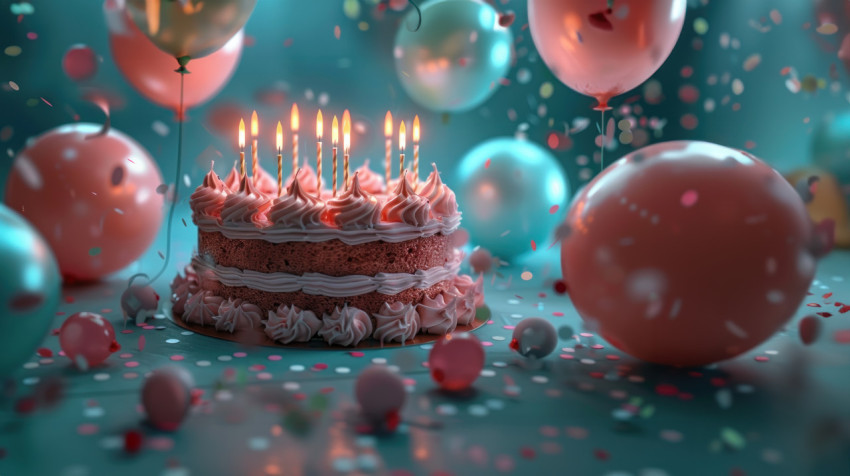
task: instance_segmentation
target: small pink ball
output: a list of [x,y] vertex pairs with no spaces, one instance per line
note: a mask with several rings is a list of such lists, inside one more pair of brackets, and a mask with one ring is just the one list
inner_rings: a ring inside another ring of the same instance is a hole
[[470,254],[469,261],[471,267],[474,273],[476,274],[489,272],[492,268],[494,260],[492,254],[487,250],[483,248],[479,248]]
[[78,312],[68,317],[60,328],[59,337],[61,348],[67,357],[84,370],[101,364],[113,353],[121,349],[116,340],[114,328],[110,322],[98,314],[89,312]]
[[396,417],[406,400],[406,392],[401,378],[385,366],[381,365],[374,365],[367,368],[358,376],[355,386],[355,395],[364,416],[372,421],[383,422]]
[[145,410],[150,424],[155,428],[166,431],[174,431],[178,429],[188,413],[192,400],[192,391],[195,386],[193,377],[185,368],[173,365],[168,365],[155,370],[146,378],[142,391],[142,404]]
[[83,81],[89,79],[95,75],[98,68],[96,55],[92,49],[86,45],[78,44],[71,47],[65,54],[62,61],[62,66],[65,73],[69,78],[75,81]]
[[441,388],[451,391],[460,391],[469,388],[479,376],[485,361],[485,355],[483,347],[477,337],[470,333],[456,333],[450,334],[435,342],[429,354],[429,366],[432,378]]

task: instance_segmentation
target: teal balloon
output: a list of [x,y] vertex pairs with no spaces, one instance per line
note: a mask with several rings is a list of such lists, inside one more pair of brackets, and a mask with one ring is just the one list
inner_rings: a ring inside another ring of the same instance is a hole
[[[557,225],[562,222],[567,206],[569,188],[566,175],[557,161],[547,150],[529,141],[511,138],[498,138],[484,142],[467,153],[458,166],[456,191],[463,216],[462,226],[469,231],[471,243],[485,248],[499,258],[508,259],[532,250],[531,241],[535,241],[539,248],[550,246]],[[556,204],[558,208],[555,213],[550,213]]]
[[54,317],[60,298],[61,279],[56,261],[47,243],[25,219],[4,205],[0,204],[0,261],[3,269],[0,273],[0,378],[7,376],[34,355],[36,350],[45,337]]
[[509,29],[499,25],[499,15],[493,7],[480,1],[466,0],[439,0],[424,4],[421,9],[422,21],[419,30],[413,31],[418,19],[416,11],[412,9],[400,25],[396,38],[394,52],[397,73],[403,87],[414,101],[425,108],[439,112],[460,112],[469,110],[483,103],[495,92],[510,66],[513,37]]
[[833,173],[840,182],[845,185],[850,184],[850,110],[828,117],[818,125],[812,137],[812,157],[815,164]]

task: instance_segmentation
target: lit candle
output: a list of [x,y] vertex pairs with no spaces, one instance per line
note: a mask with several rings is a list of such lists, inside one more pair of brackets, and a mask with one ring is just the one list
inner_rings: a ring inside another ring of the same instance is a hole
[[399,173],[401,178],[402,173],[404,169],[404,154],[406,143],[406,126],[403,120],[400,125],[399,132],[399,137],[400,159],[400,168]]
[[244,119],[240,119],[239,129],[238,136],[238,141],[240,149],[240,173],[243,178],[246,174],[245,153],[245,126]]
[[278,153],[277,160],[278,158],[278,196],[282,196],[282,157],[283,139],[283,135],[282,126],[280,121],[278,121],[276,133],[276,145]]
[[350,135],[351,123],[349,110],[345,109],[343,116],[343,145],[344,163],[343,167],[344,171],[344,185],[347,190],[348,187],[350,170],[349,166],[350,148]]
[[413,126],[413,143],[414,151],[413,168],[414,184],[417,184],[419,179],[419,147],[420,131],[419,118],[417,114],[414,119]]
[[337,118],[334,114],[332,124],[332,158],[333,180],[332,178],[333,195],[335,198],[337,189],[337,179],[338,171],[337,173],[338,151],[338,122]]
[[391,112],[387,111],[385,118],[385,175],[387,190],[389,192],[389,184],[391,177],[391,143],[393,128],[393,121]]
[[253,111],[251,122],[252,148],[252,175],[256,181],[258,175],[258,119],[257,112]]
[[319,109],[317,116],[316,124],[317,144],[317,194],[320,198],[321,196],[322,168],[322,147],[323,125],[322,113]]
[[298,159],[299,137],[298,133],[299,129],[299,113],[297,104],[293,104],[291,110],[291,130],[293,135],[292,164],[293,169],[292,173],[294,177],[297,172],[298,166]]

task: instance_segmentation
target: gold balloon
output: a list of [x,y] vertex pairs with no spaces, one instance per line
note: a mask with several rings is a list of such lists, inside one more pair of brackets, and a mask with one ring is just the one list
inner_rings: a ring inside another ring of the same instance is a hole
[[208,55],[218,50],[242,28],[256,5],[256,0],[127,0],[127,10],[131,19],[153,42],[158,48],[178,58],[195,59]]
[[813,175],[819,178],[812,198],[806,205],[808,213],[814,222],[817,223],[825,219],[832,219],[835,223],[835,246],[841,248],[850,248],[850,214],[839,184],[835,176],[826,170],[815,167],[806,167],[792,172],[786,175],[786,179],[795,186],[802,180],[806,180]]

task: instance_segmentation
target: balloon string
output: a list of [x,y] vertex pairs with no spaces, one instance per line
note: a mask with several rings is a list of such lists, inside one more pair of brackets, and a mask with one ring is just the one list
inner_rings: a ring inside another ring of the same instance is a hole
[[601,135],[600,156],[600,173],[604,168],[604,143],[606,135],[606,130],[604,118],[605,109],[603,107],[601,110],[601,124],[600,131]]
[[418,22],[415,28],[412,29],[408,28],[410,32],[411,31],[418,31],[421,26],[422,20],[422,14],[419,6],[412,0],[408,0],[408,1],[415,9],[418,15]]
[[168,214],[166,228],[166,249],[164,261],[160,269],[153,278],[148,278],[147,273],[138,273],[130,277],[128,284],[128,290],[136,278],[143,277],[148,279],[148,285],[154,283],[166,270],[170,259],[171,251],[171,241],[173,217],[175,212],[178,196],[179,185],[181,178],[183,139],[184,105],[184,78],[187,71],[182,65],[177,71],[180,75],[180,95],[178,121],[178,148],[175,179],[173,195]]

